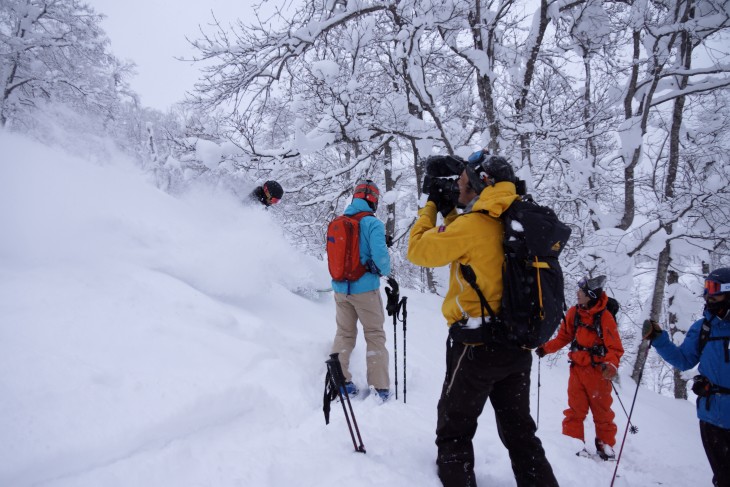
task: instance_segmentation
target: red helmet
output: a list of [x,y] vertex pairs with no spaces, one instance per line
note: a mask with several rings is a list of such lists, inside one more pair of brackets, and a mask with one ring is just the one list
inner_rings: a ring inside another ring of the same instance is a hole
[[372,180],[366,179],[362,179],[356,184],[353,196],[353,198],[358,198],[366,200],[371,208],[375,211],[377,210],[379,199],[379,190],[376,184]]

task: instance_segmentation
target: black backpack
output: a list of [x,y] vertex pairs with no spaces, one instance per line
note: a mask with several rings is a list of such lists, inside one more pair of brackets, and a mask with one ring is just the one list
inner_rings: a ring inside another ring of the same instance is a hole
[[462,274],[479,296],[482,307],[482,318],[486,309],[492,323],[497,322],[497,326],[490,326],[497,340],[504,340],[525,348],[534,348],[548,341],[559,325],[567,309],[564,297],[564,277],[558,258],[570,236],[572,229],[560,221],[552,209],[535,203],[528,194],[514,201],[501,216],[504,227],[503,247],[505,258],[502,272],[503,282],[503,292],[499,317],[495,314],[476,283],[476,277],[470,267],[462,265]]
[[620,309],[620,303],[614,298],[608,295],[608,299],[607,304],[605,309],[609,311],[612,315],[617,324],[618,324],[618,322],[617,315]]

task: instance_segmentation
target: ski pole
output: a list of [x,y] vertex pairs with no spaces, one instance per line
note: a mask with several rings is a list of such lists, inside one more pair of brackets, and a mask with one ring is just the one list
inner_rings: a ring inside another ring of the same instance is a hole
[[397,341],[397,324],[399,308],[399,286],[396,280],[392,277],[388,277],[387,280],[389,287],[385,287],[385,292],[387,297],[386,310],[388,315],[393,317],[393,322],[394,336],[393,340],[394,354],[394,365],[395,387],[395,398],[398,399],[398,392]]
[[394,312],[393,317],[393,325],[394,337],[393,341],[394,351],[394,365],[395,387],[395,395],[396,401],[398,398],[398,371],[397,362],[398,364],[397,355],[397,316]]
[[[356,452],[366,453],[355,417],[353,409],[346,388],[344,375],[338,357],[339,353],[332,353],[329,360],[325,361],[330,372],[332,382],[336,388],[343,410],[353,444]],[[345,401],[349,409],[349,414],[345,405]],[[357,435],[358,445],[355,438],[355,432]]]
[[[616,388],[613,382],[611,382],[613,388],[617,398],[624,412],[628,419],[628,414],[624,406],[617,389]],[[634,434],[638,433],[638,427],[632,424],[629,419],[629,433]]]
[[[407,297],[402,297],[401,304],[403,312],[403,371],[403,389],[404,405],[406,402],[406,395],[407,391],[406,382],[406,344],[407,316]],[[397,394],[396,397],[397,400]]]
[[541,357],[539,357],[538,360],[538,379],[537,406],[537,419],[536,430],[539,429],[540,409],[540,399],[541,377]]
[[[345,404],[345,400],[343,396],[343,389],[346,395],[347,393],[346,388],[339,385],[336,370],[333,359],[326,361],[328,370],[326,382],[329,387],[329,390],[325,389],[324,403],[323,408],[325,419],[325,423],[329,425],[330,402],[335,398],[339,398],[339,401],[342,405],[344,414],[355,450],[357,451],[358,449],[354,434]],[[334,391],[334,397],[332,394]]]
[[626,439],[630,423],[639,389],[643,375],[644,367],[646,362],[644,362],[639,373],[635,392],[633,398],[629,414],[627,415],[628,420],[617,459],[616,464],[614,471],[612,480],[610,486],[613,487],[616,477],[617,472],[619,465],[622,453]]

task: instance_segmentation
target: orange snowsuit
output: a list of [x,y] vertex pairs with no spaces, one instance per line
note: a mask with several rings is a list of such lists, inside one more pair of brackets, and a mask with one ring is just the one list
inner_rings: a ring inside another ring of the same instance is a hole
[[[615,415],[611,408],[611,381],[602,377],[603,364],[611,364],[618,369],[620,359],[624,352],[615,320],[611,313],[605,310],[608,298],[604,291],[590,310],[579,306],[571,306],[560,326],[557,336],[542,346],[546,354],[554,353],[571,342],[571,350],[568,356],[571,364],[568,388],[568,408],[564,412],[562,431],[564,435],[584,440],[584,421],[590,408],[595,425],[596,437],[609,446],[615,446],[617,428],[613,420]],[[603,339],[600,338],[594,324],[594,318],[599,312]]]

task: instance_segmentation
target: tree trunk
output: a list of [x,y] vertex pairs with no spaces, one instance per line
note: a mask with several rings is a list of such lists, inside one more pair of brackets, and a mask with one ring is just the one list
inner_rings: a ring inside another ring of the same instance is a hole
[[[527,105],[527,99],[530,94],[532,81],[534,78],[536,68],[535,68],[541,48],[545,33],[549,24],[548,10],[549,6],[547,0],[540,0],[539,21],[536,31],[531,32],[526,48],[525,70],[521,89],[515,102],[517,126],[521,126],[525,117],[525,112]],[[532,168],[531,147],[531,141],[533,134],[529,132],[519,134],[522,164]]]
[[[632,102],[637,91],[641,51],[641,31],[638,29],[633,32],[632,40],[633,42],[633,63],[624,98],[624,116],[625,120],[630,120],[633,116]],[[625,196],[624,205],[624,212],[618,228],[625,230],[632,224],[635,208],[633,196],[634,188],[634,168],[639,159],[641,147],[632,154],[632,161],[626,165],[624,172],[624,192]],[[643,342],[640,346],[640,350],[645,345]],[[636,374],[636,368],[633,373]]]
[[[423,161],[418,157],[418,153],[415,141],[412,141],[413,150],[415,155],[414,168],[416,176],[418,197],[420,199],[423,193],[422,183],[425,172]],[[425,284],[428,291],[434,295],[437,291],[436,283],[434,277],[432,268],[421,268],[422,273],[421,275],[421,279]]]
[[[384,146],[383,155],[383,161],[385,185],[385,193],[389,192],[394,190],[396,182],[393,175],[393,161],[391,144],[387,142]],[[387,216],[385,224],[385,231],[386,235],[395,236],[395,228],[396,216],[395,212],[396,208],[395,202],[387,204]]]
[[679,369],[673,368],[674,390],[674,397],[678,399],[688,399],[687,390],[687,381],[681,376],[681,372]]
[[[657,264],[657,268],[654,288],[651,305],[650,315],[650,319],[656,320],[659,316],[661,311],[667,274],[671,260],[670,253],[670,246],[668,242],[665,247],[661,252]],[[649,342],[643,339],[640,344],[631,378],[638,384],[639,380],[644,368],[649,350]]]
[[[675,368],[673,371],[674,389],[674,397],[680,399],[687,399],[687,381],[681,375],[681,371]],[[683,331],[678,329],[676,325],[678,320],[675,312],[669,312],[668,317],[669,330],[670,330],[673,342],[677,342],[677,336],[681,334],[682,338],[685,334]],[[677,284],[679,280],[679,274],[674,270],[668,270],[667,284],[672,285]],[[668,307],[671,308],[675,297],[670,297],[668,300]]]
[[495,98],[492,82],[491,75],[494,63],[494,25],[486,28],[486,36],[483,32],[485,27],[481,10],[481,6],[480,2],[475,2],[475,11],[469,14],[469,21],[472,31],[473,40],[475,49],[484,52],[488,60],[488,73],[481,72],[477,71],[476,80],[477,93],[481,102],[484,115],[488,125],[489,136],[488,149],[490,153],[499,153],[500,126],[497,118]]
[[436,281],[435,281],[432,268],[422,268],[422,278],[425,279],[427,288],[430,293],[435,294],[437,293]]

